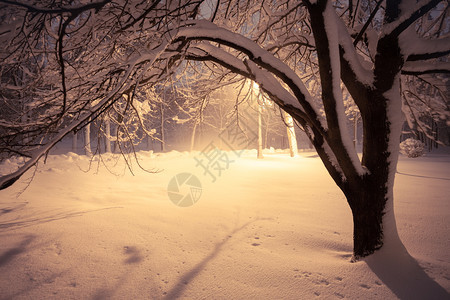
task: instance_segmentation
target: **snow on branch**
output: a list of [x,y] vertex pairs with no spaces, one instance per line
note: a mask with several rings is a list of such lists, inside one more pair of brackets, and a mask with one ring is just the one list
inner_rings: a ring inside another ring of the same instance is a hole
[[412,28],[399,35],[399,43],[403,54],[408,58],[405,60],[411,61],[415,61],[431,59],[444,56],[450,53],[450,38],[432,39],[427,39],[419,38]]
[[[236,69],[240,70],[241,73],[245,73],[249,70],[249,76],[253,75],[254,76],[253,80],[259,84],[260,88],[265,89],[282,101],[284,105],[289,105],[301,110],[303,110],[296,98],[284,88],[281,85],[272,74],[264,70],[257,68],[254,63],[244,62],[222,49],[206,43],[202,43],[194,46],[197,49],[202,50],[209,55],[213,56],[217,60],[219,60]],[[249,69],[249,65],[253,67]]]
[[214,46],[207,42],[203,42],[195,45],[195,46],[189,48],[188,54],[193,55],[200,57],[209,57],[209,56],[217,62],[221,62],[226,64],[228,68],[238,72],[243,75],[247,76],[246,68],[243,62],[234,56],[220,48]]
[[363,168],[351,141],[348,132],[341,88],[341,66],[339,46],[339,28],[335,25],[338,18],[334,9],[331,3],[327,3],[326,8],[321,12],[311,8],[311,14],[313,30],[316,41],[322,87],[322,98],[326,115],[327,123],[329,129],[325,137],[332,151],[338,159],[347,178],[349,178],[355,174],[363,176],[366,172]]
[[261,89],[265,90],[279,99],[286,105],[289,105],[299,109],[304,112],[304,111],[298,104],[298,102],[295,97],[284,88],[280,84],[271,73],[263,69],[258,68],[256,64],[251,61],[247,60],[244,62],[250,72],[254,77],[254,81],[258,83]]
[[[159,52],[154,50],[151,54],[144,55],[141,57],[137,57],[129,63],[128,69],[114,89],[109,92],[104,98],[100,100],[92,107],[78,118],[74,120],[64,128],[59,131],[55,136],[44,145],[34,152],[30,159],[25,162],[26,163],[14,172],[4,176],[0,177],[0,190],[7,188],[13,184],[28,170],[33,166],[53,147],[68,134],[88,121],[91,117],[99,114],[105,106],[107,106],[113,101],[115,96],[122,90],[131,83],[127,83],[136,66],[137,65],[142,63],[147,60],[147,65],[151,66],[167,48],[163,44],[158,48]],[[152,53],[154,57],[150,57]]]
[[226,29],[221,28],[206,20],[194,20],[186,23],[187,27],[181,28],[174,40],[176,42],[183,39],[196,40],[207,40],[219,43],[235,49],[245,54],[253,61],[261,67],[269,71],[278,77],[287,84],[306,112],[311,115],[319,115],[318,111],[310,94],[297,74],[288,66],[285,63],[278,59],[271,53],[263,49],[257,44],[251,40],[239,34],[234,33]]
[[[188,49],[187,58],[201,60],[209,60],[218,63],[224,67],[251,79],[258,83],[261,89],[265,92],[281,107],[290,106],[298,111],[298,114],[302,115],[304,119],[309,121],[310,126],[314,125],[309,116],[306,115],[304,110],[300,105],[297,99],[285,88],[281,84],[271,73],[258,67],[253,61],[245,60],[244,62],[221,48],[213,46],[209,43],[203,42]],[[318,128],[318,130],[323,130],[323,128]]]
[[383,37],[388,35],[393,36],[399,36],[403,32],[416,21],[436,6],[442,0],[423,0],[414,5],[403,5],[406,7],[400,16],[394,21],[388,24],[383,27]]
[[365,59],[360,55],[357,52],[351,37],[348,31],[347,27],[342,20],[335,14],[331,14],[332,19],[333,18],[338,30],[338,34],[339,44],[343,50],[343,58],[348,62],[358,81],[367,86],[373,86],[374,76],[373,71],[365,68],[361,62]]
[[402,74],[407,75],[417,75],[435,73],[450,73],[450,63],[448,62],[442,62],[426,63],[419,61],[407,61],[404,65],[402,69]]

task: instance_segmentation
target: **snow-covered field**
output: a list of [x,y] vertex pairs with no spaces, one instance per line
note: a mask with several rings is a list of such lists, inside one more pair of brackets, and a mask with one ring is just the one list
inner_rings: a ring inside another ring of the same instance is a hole
[[[171,152],[165,154],[139,153],[143,167],[162,171],[148,174],[133,163],[134,176],[127,170],[124,162],[110,155],[103,155],[102,160],[109,169],[94,160],[88,172],[89,158],[71,153],[48,156],[46,164],[40,164],[30,185],[25,189],[34,171],[29,171],[17,184],[0,193],[0,299],[313,299],[317,298],[332,299],[449,298],[450,280],[450,155],[433,154],[417,159],[400,158],[395,190],[395,208],[399,233],[413,259],[376,259],[351,263],[352,239],[352,220],[350,210],[343,195],[327,174],[318,157],[312,152],[302,152],[295,159],[282,152],[266,153],[264,160],[257,160],[254,152],[248,151],[239,157],[228,152],[231,161],[213,183],[210,174],[205,174],[194,158],[202,154]],[[195,174],[203,185],[199,201],[190,207],[179,207],[170,201],[167,190],[169,182],[176,174],[185,172]],[[0,170],[5,172],[17,166],[16,160],[8,160]]]

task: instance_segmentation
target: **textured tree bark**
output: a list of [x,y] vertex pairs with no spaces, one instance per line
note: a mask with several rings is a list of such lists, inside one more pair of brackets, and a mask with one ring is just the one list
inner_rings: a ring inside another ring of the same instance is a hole
[[346,193],[347,200],[351,208],[353,217],[353,259],[356,260],[371,254],[382,247],[384,242],[383,237],[383,217],[388,197],[387,189],[373,183],[385,181],[381,178],[374,178],[370,176],[365,179],[360,187],[355,190],[350,191]]
[[353,249],[354,257],[356,260],[371,254],[382,247],[383,243],[382,219],[383,211],[378,209],[385,206],[377,200],[372,211],[369,206],[365,209],[353,210],[354,236],[354,242]]

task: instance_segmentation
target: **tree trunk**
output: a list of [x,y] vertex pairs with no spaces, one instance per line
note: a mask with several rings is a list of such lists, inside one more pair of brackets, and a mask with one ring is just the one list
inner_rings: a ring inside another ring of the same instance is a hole
[[368,179],[366,183],[361,186],[358,191],[349,193],[346,195],[352,211],[353,219],[353,238],[354,242],[353,247],[353,254],[355,260],[368,255],[379,249],[383,244],[383,214],[387,201],[385,189],[379,189],[373,188]]
[[110,121],[108,117],[106,117],[105,122],[105,139],[104,137],[105,143],[105,150],[107,153],[111,153],[111,145],[110,138],[111,134],[110,125]]
[[85,150],[85,155],[90,156],[92,156],[91,142],[90,139],[90,123],[89,123],[85,126],[84,130],[85,144],[84,148]]
[[262,109],[261,105],[258,100],[257,102],[258,110],[258,136],[257,157],[258,159],[262,159],[263,158],[262,139]]
[[270,148],[270,146],[268,144],[269,125],[270,117],[268,117],[267,120],[265,128],[264,137],[264,149]]
[[161,124],[160,122],[161,130],[161,151],[164,152],[165,150],[165,142],[164,125],[164,109],[162,101],[160,104],[160,110]]
[[191,135],[190,148],[190,152],[192,152],[194,150],[195,142],[196,131],[198,123],[197,120],[196,120],[194,124],[193,129]]
[[350,193],[344,190],[353,213],[354,229],[354,258],[364,257],[387,245],[401,244],[398,237],[393,208],[393,188],[398,159],[399,147],[402,126],[401,109],[401,100],[398,85],[398,81],[394,81],[389,92],[393,93],[387,97],[381,93],[372,93],[369,100],[377,102],[378,106],[369,106],[370,114],[363,114],[363,153],[362,164],[369,170],[368,174],[362,176],[360,182],[354,182]]
[[[113,143],[113,149],[114,153],[116,153],[120,152],[119,139],[119,123],[118,123],[113,126],[113,134],[115,138],[114,142]],[[120,116],[119,115],[118,120],[120,120]]]
[[[206,103],[206,97],[203,97],[202,100],[200,107],[199,114],[196,118],[194,124],[191,137],[190,151],[192,152],[194,150],[197,127],[199,124],[203,123],[203,115],[204,107]],[[220,121],[221,125],[220,126],[222,131],[222,126],[221,111],[219,106]]]
[[294,157],[298,155],[298,149],[295,131],[294,124],[292,117],[287,113],[283,111],[286,126],[288,139],[290,152],[290,157]]

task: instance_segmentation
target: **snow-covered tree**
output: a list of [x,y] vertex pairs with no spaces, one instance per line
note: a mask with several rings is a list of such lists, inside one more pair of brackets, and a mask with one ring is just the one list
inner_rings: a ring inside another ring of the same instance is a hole
[[[414,68],[401,72],[406,76],[402,76],[401,87],[403,99],[403,110],[406,116],[409,128],[414,137],[420,139],[427,146],[429,151],[441,144],[445,144],[450,145],[450,140],[445,136],[448,132],[450,115],[450,104],[448,100],[450,95],[450,86],[448,82],[450,78],[448,72],[443,73],[427,72],[417,72]],[[449,13],[448,8],[443,2],[436,6],[431,14],[427,14],[418,19],[415,26],[417,34],[421,39],[439,39],[446,36],[450,33]],[[440,64],[444,65],[449,63],[448,57],[443,56],[431,62],[432,64],[436,65]],[[438,132],[443,129],[443,136]]]
[[[187,56],[192,59],[209,59],[257,82],[260,86],[275,102],[292,116],[305,128],[312,142],[330,174],[346,196],[353,213],[354,229],[354,258],[365,256],[386,245],[398,242],[393,211],[393,189],[402,121],[400,89],[400,77],[402,72],[410,72],[414,69],[417,74],[428,72],[449,72],[447,63],[433,64],[433,58],[449,54],[449,39],[420,39],[416,36],[414,24],[421,17],[433,9],[440,1],[424,1],[412,6],[396,1],[387,1],[384,7],[378,6],[365,18],[350,16],[348,7],[334,7],[332,1],[290,2],[279,5],[263,5],[263,9],[255,8],[259,21],[253,32],[245,37],[241,34],[204,20],[192,21],[178,33],[179,39],[194,41],[188,49]],[[292,49],[293,54],[297,49],[313,47],[317,60],[317,68],[320,75],[321,98],[326,118],[320,116],[315,102],[298,73],[275,55],[273,49],[291,47],[292,43],[298,47]],[[361,113],[364,135],[362,160],[359,160],[348,133],[344,109],[341,82],[345,85]],[[240,14],[242,8],[236,1],[233,13]],[[303,24],[309,24],[310,31],[304,29]],[[366,41],[364,37],[370,34],[372,38]]]
[[[346,1],[316,0],[259,2],[238,0],[216,1],[213,11],[199,13],[202,1],[136,1],[106,0],[98,2],[41,1],[20,2],[0,0],[3,5],[1,10],[0,51],[2,70],[2,93],[8,95],[25,88],[32,106],[26,122],[14,115],[2,118],[2,142],[29,132],[41,137],[32,148],[16,139],[14,144],[1,143],[4,151],[32,157],[20,169],[0,179],[0,188],[7,188],[64,136],[86,123],[89,118],[95,118],[123,97],[163,80],[174,72],[180,61],[191,60],[208,62],[216,67],[216,72],[233,73],[255,81],[262,91],[303,127],[330,175],[345,195],[352,211],[354,227],[354,259],[366,256],[381,248],[397,247],[399,243],[393,210],[393,189],[402,123],[402,104],[400,84],[402,74],[448,73],[450,69],[447,60],[449,40],[446,35],[421,36],[417,22],[424,17],[435,19],[436,11],[447,10],[448,2],[438,0],[406,1]],[[348,131],[341,83],[345,86],[360,111],[363,131],[362,160],[358,158]],[[3,79],[24,70],[27,65],[33,66],[28,79],[34,88]],[[318,112],[322,107],[325,115]]]

